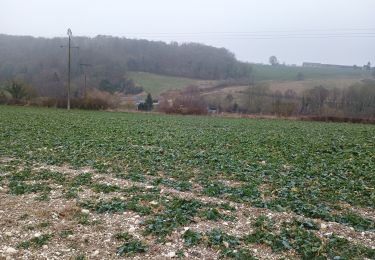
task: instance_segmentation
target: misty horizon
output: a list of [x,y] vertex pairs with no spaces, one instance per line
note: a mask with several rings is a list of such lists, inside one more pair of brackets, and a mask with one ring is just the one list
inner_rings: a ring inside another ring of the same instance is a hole
[[[162,42],[167,44],[178,43],[179,45],[183,44],[196,43],[201,44],[212,47],[219,48],[224,48],[235,55],[235,56],[239,61],[246,62],[252,64],[262,64],[269,65],[268,56],[266,60],[262,61],[242,60],[244,59],[239,58],[233,50],[226,48],[228,47],[211,45],[203,42],[187,41],[171,41],[167,42],[167,41],[153,39],[145,38],[134,38],[123,36],[112,35],[104,34],[93,35],[95,36],[81,35],[76,35],[72,38],[86,38],[93,39],[100,36],[117,38],[122,39],[140,40],[144,40],[156,42]],[[362,64],[337,63],[329,62],[324,62],[320,60],[304,60],[298,63],[289,63],[283,60],[279,60],[280,64],[295,66],[302,66],[304,62],[311,63],[331,64],[333,65],[356,66],[360,67],[367,64],[367,61]],[[44,36],[23,35],[23,34],[18,35],[6,34],[2,34],[10,36],[29,37],[47,39],[60,39],[67,38],[67,36],[50,36],[52,37]],[[273,54],[269,56],[275,56],[278,58],[280,58],[276,55]],[[368,60],[371,64],[375,63]]]
[[[6,0],[2,5],[3,13],[0,19],[0,33],[10,35],[25,35],[37,37],[66,37],[66,29],[71,28],[74,36],[94,37],[100,35],[157,41],[185,43],[194,42],[216,47],[225,48],[234,53],[239,60],[247,62],[267,64],[270,56],[276,55],[281,63],[300,65],[304,62],[315,62],[331,64],[354,65],[362,66],[368,62],[375,63],[375,53],[373,49],[375,42],[375,19],[371,10],[375,10],[375,3],[369,0],[347,1],[343,4],[339,1],[303,1],[289,0],[282,3],[275,3],[271,1],[206,1],[202,3],[198,1],[180,2],[165,0],[152,3],[144,0],[137,3],[111,0],[104,5],[97,1],[70,1],[58,3],[40,0],[24,2],[19,0],[13,1]],[[14,20],[14,14],[23,18]]]

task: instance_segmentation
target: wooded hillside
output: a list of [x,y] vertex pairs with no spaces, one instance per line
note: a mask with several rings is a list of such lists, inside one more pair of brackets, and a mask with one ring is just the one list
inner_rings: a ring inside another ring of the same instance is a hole
[[[83,78],[83,70],[85,70],[90,79],[89,85],[103,89],[136,92],[133,88],[134,84],[126,78],[126,71],[141,71],[174,76],[180,76],[199,79],[223,79],[248,77],[251,72],[250,65],[236,60],[235,55],[223,48],[216,48],[194,43],[183,44],[158,42],[105,36],[98,36],[94,38],[82,37],[74,37],[72,43],[80,49],[72,49],[72,70],[73,88],[79,91],[78,85],[82,86]],[[18,36],[0,35],[0,82],[16,78],[32,85],[40,95],[49,96],[60,96],[64,94],[64,85],[67,79],[67,49],[60,46],[67,45],[67,38],[38,38],[27,36]],[[81,63],[91,64],[90,67],[80,68]]]

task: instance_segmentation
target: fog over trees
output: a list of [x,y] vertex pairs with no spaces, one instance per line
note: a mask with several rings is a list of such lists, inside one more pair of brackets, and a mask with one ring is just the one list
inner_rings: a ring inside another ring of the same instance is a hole
[[[201,79],[223,79],[248,77],[251,72],[251,65],[237,61],[234,54],[223,48],[216,48],[195,43],[188,43],[184,44],[157,42],[145,40],[136,40],[106,36],[98,36],[94,38],[82,37],[74,37],[72,43],[80,49],[72,49],[72,78],[76,93],[80,92],[77,82],[82,82],[83,70],[78,64],[85,63],[91,64],[89,68],[84,68],[90,80],[90,86],[111,92],[117,91],[133,94],[141,91],[135,87],[133,82],[126,77],[126,71],[141,71],[176,76],[180,76]],[[67,49],[60,47],[67,44],[66,38],[38,38],[26,36],[16,36],[0,35],[0,82],[16,78],[30,84],[35,88],[39,95],[46,96],[60,97],[64,95],[64,85],[67,79]]]

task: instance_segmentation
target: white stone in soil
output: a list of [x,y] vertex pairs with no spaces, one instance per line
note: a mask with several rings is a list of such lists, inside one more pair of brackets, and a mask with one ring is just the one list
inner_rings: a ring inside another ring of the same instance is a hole
[[16,250],[16,249],[12,247],[8,247],[5,251],[6,254],[10,254],[10,255],[14,254],[18,252],[18,250]]
[[80,211],[84,214],[89,214],[90,211],[87,209],[83,209]]
[[172,251],[168,253],[167,256],[167,257],[174,258],[176,255],[176,253]]
[[129,228],[129,232],[134,232],[136,230],[134,226],[132,226]]

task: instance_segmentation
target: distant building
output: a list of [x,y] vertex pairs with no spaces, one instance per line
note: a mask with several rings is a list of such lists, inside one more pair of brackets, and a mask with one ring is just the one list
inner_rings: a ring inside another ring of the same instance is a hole
[[208,106],[207,111],[208,113],[213,114],[217,114],[218,112],[218,108],[215,106]]
[[302,66],[305,67],[321,67],[322,64],[320,63],[315,63],[307,62],[303,62]]
[[332,64],[315,63],[309,62],[303,62],[302,66],[304,67],[319,68],[347,68],[345,69],[353,68],[357,68],[357,66],[340,65]]

